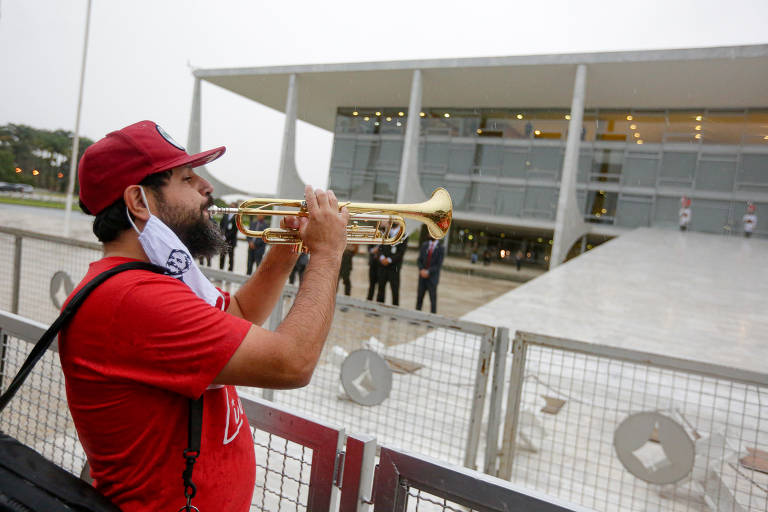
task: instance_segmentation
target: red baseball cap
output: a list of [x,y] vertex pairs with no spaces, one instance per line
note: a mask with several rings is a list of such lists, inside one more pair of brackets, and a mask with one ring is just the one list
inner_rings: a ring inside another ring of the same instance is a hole
[[175,141],[158,125],[152,121],[144,120],[108,134],[102,139],[88,147],[79,163],[78,171],[80,200],[94,216],[120,198],[127,186],[138,184],[149,175],[178,167],[197,167],[208,163],[220,157],[225,151],[224,146],[193,155],[189,155],[184,148]]

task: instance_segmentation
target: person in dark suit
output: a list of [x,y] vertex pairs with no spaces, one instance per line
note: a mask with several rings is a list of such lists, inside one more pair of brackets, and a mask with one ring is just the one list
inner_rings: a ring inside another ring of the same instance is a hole
[[300,285],[303,279],[303,275],[307,265],[309,261],[309,254],[306,252],[302,252],[299,256],[293,268],[290,273],[289,278],[289,283],[294,284],[296,276],[298,276]]
[[437,295],[437,287],[444,256],[444,247],[438,240],[432,239],[422,243],[417,260],[417,265],[419,270],[416,309],[421,311],[425,293],[429,291],[431,313],[436,313]]
[[358,251],[358,245],[352,244],[348,244],[345,249],[344,253],[342,254],[342,258],[339,275],[339,280],[343,282],[344,286],[344,295],[351,296],[351,273],[353,266],[353,257]]
[[[392,294],[392,304],[398,306],[399,302],[400,271],[403,261],[403,257],[407,247],[408,240],[406,234],[400,243],[393,245],[380,245],[378,251],[378,287],[377,302],[384,303],[387,283],[389,283]],[[388,230],[388,236],[391,237],[397,236],[400,226],[396,224]]]
[[[252,274],[254,262],[257,268],[260,265],[266,250],[266,244],[261,238],[253,237],[248,237],[248,244],[247,273],[248,275]],[[249,230],[256,231],[263,231],[269,227],[264,215],[259,215],[255,218],[251,218],[249,225]]]
[[[219,268],[223,270],[226,257],[229,257],[228,271],[233,271],[234,257],[234,251],[237,241],[237,236],[238,230],[234,214],[224,214],[220,222],[220,227],[224,235],[228,245],[226,250],[221,252],[219,262]],[[237,206],[234,202],[230,206],[235,207]]]
[[372,245],[368,247],[369,261],[369,286],[367,296],[367,300],[373,300],[378,282],[378,257],[379,245]]

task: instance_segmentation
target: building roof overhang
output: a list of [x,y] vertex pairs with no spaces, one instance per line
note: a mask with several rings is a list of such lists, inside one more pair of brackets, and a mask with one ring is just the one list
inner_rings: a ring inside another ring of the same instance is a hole
[[296,74],[298,86],[298,118],[313,125],[333,131],[337,107],[408,107],[413,70],[421,70],[423,85],[422,107],[427,108],[490,108],[495,107],[570,108],[576,66],[587,65],[586,108],[680,109],[691,108],[743,108],[768,106],[768,45],[593,53],[374,62],[193,70],[195,77],[282,112],[285,108],[289,76]]

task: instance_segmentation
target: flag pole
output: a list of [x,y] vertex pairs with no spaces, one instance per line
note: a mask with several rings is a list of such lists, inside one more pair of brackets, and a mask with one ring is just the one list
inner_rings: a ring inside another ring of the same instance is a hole
[[70,237],[70,224],[74,189],[79,150],[79,134],[82,102],[87,55],[90,22],[91,8],[91,0],[88,0],[83,50],[78,100],[75,126],[70,163],[70,167],[68,187],[66,202],[64,226],[64,237]]

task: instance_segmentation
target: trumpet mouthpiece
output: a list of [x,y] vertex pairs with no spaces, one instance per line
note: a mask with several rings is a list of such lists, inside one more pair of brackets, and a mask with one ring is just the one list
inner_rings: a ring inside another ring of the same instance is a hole
[[214,206],[210,206],[207,210],[211,215],[225,213],[239,213],[239,209],[237,208],[225,208]]

